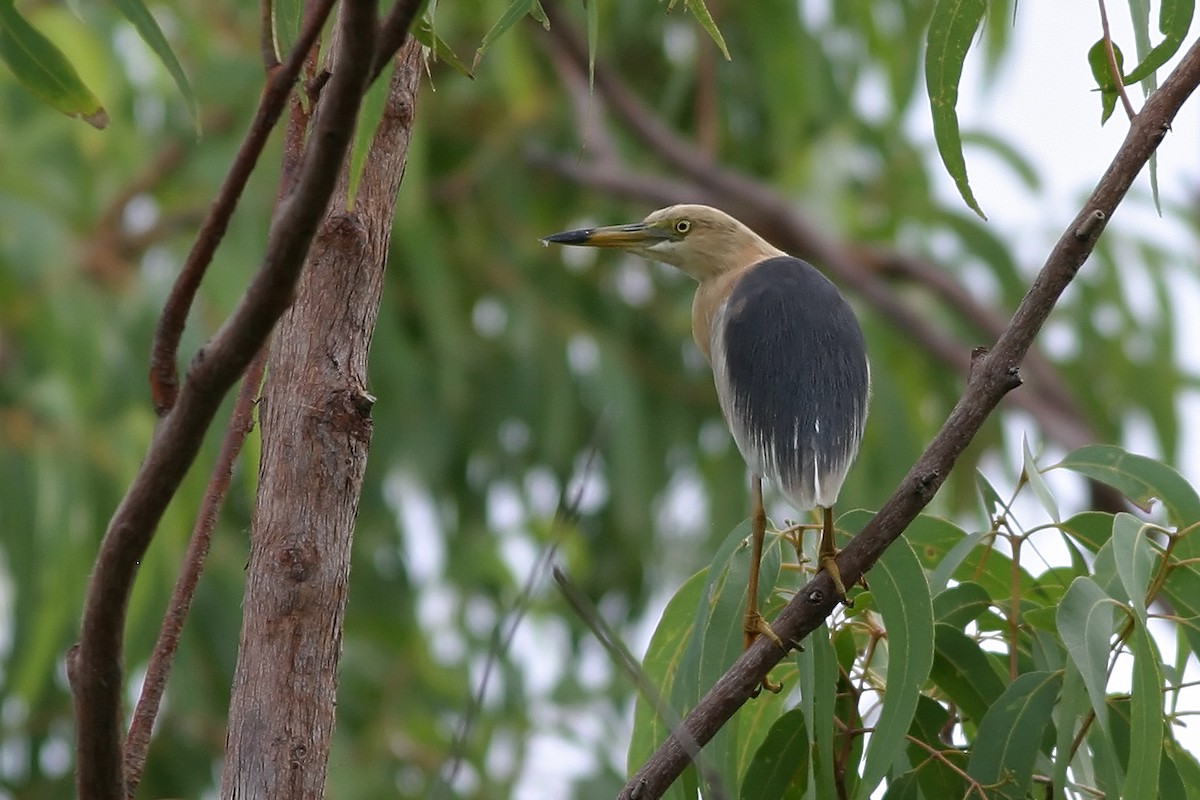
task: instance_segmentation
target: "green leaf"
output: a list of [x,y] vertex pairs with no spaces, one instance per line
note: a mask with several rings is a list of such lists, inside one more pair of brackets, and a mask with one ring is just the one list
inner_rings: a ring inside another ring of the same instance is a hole
[[485,35],[477,49],[471,71],[477,67],[485,51],[501,36],[527,15],[531,13],[537,4],[537,0],[513,0],[498,20]]
[[395,69],[395,60],[390,60],[377,79],[368,88],[362,100],[351,146],[347,198],[348,210],[353,209],[365,162],[375,135],[386,109],[392,75]]
[[[949,720],[949,712],[936,701],[922,694],[909,733],[912,738],[924,743],[926,748],[910,743],[908,747],[908,759],[916,775],[922,792],[926,798],[957,798],[963,796],[965,782],[961,776],[967,762],[967,754],[955,747],[946,745],[942,740],[942,733]],[[927,748],[939,752],[940,758],[933,757]]]
[[974,197],[969,186],[956,109],[963,64],[973,38],[978,30],[987,7],[986,0],[938,0],[933,12],[928,33],[925,65],[927,90],[930,99],[935,139],[944,165],[958,188],[965,203],[981,217],[986,218]]
[[142,0],[114,0],[115,4],[124,17],[131,23],[144,42],[155,54],[166,69],[185,100],[197,134],[200,134],[200,120],[197,102],[184,70],[154,17]]
[[271,7],[272,15],[271,19],[275,52],[275,57],[282,61],[294,46],[299,37],[303,16],[303,0],[274,0]]
[[940,592],[933,601],[934,620],[961,629],[976,619],[990,607],[991,601],[985,589],[977,583],[967,581]]
[[1158,795],[1164,731],[1162,677],[1158,652],[1145,626],[1143,617],[1135,618],[1133,633],[1130,642],[1134,658],[1132,684],[1130,694],[1130,738],[1128,766],[1122,796],[1129,798],[1152,798]]
[[1063,679],[1061,673],[1031,672],[1019,676],[992,706],[981,722],[972,746],[967,771],[976,781],[990,787],[988,796],[1024,798],[1031,782],[1036,758]]
[[1080,671],[1100,727],[1106,728],[1106,707],[1107,661],[1110,650],[1109,642],[1113,631],[1113,601],[1091,577],[1082,576],[1073,581],[1058,607],[1056,619],[1058,628],[1072,660]]
[[988,656],[976,641],[956,628],[938,622],[935,626],[935,657],[930,672],[930,677],[936,686],[958,705],[966,717],[978,724],[994,701],[1000,696],[1004,689],[1004,684]]
[[[1200,796],[1200,761],[1188,750],[1180,746],[1173,737],[1168,737],[1164,744],[1164,755],[1169,755],[1173,763],[1174,767],[1182,782],[1186,787],[1188,800],[1197,800]],[[1163,794],[1163,798],[1175,798],[1184,796],[1179,794],[1169,795]]]
[[725,59],[731,61],[731,56],[722,35],[716,25],[708,9],[703,0],[684,0],[685,6],[718,47]]
[[[1055,724],[1056,734],[1055,742],[1056,754],[1051,775],[1054,786],[1066,786],[1068,769],[1072,763],[1068,755],[1080,721],[1085,718],[1090,708],[1085,687],[1080,673],[1073,663],[1068,662],[1064,669],[1064,679],[1058,702],[1055,705],[1052,716]],[[1076,758],[1087,759],[1088,753],[1077,753]]]
[[[751,549],[745,544],[750,532],[750,521],[744,521],[727,536],[709,568],[705,585],[694,610],[693,636],[672,695],[677,708],[691,708],[743,652],[743,621],[746,604]],[[725,787],[736,787],[741,717],[735,716],[705,747],[704,754],[713,760],[711,773]],[[764,549],[760,575],[760,605],[773,591],[780,569],[779,539],[772,538]]]
[[[1114,111],[1118,96],[1118,89],[1109,63],[1104,39],[1102,38],[1089,49],[1087,57],[1093,76],[1101,93],[1102,107],[1101,123],[1106,122]],[[1113,43],[1113,51],[1118,70],[1120,72],[1123,62],[1123,56],[1120,49]]]
[[934,655],[933,610],[928,584],[920,563],[906,540],[901,539],[886,550],[872,572],[871,585],[887,634],[887,680],[880,713],[866,751],[865,762],[855,795],[858,799],[869,797],[901,751],[920,696],[920,691],[929,674]]
[[1160,4],[1159,31],[1164,35],[1163,41],[1152,49],[1143,59],[1123,80],[1126,85],[1136,83],[1150,76],[1176,53],[1187,35],[1194,12],[1194,0],[1163,0]]
[[835,771],[837,762],[834,753],[834,726],[836,695],[839,676],[835,650],[831,642],[828,628],[823,623],[805,642],[805,650],[797,652],[795,656],[802,682],[800,708],[804,710],[812,732],[811,754],[812,776],[811,793],[818,797],[836,797]]
[[19,14],[10,0],[0,3],[0,56],[23,86],[65,115],[81,119],[97,129],[102,129],[108,124],[108,115],[90,89],[85,85],[68,59],[52,42],[31,25]]
[[1113,522],[1112,544],[1116,570],[1131,605],[1139,618],[1144,622],[1146,618],[1145,596],[1153,573],[1155,557],[1151,546],[1145,534],[1146,530],[1155,528],[1126,513],[1118,513]]
[[1093,554],[1097,553],[1111,538],[1113,530],[1113,515],[1105,512],[1087,511],[1074,515],[1058,525],[1062,531],[1081,544]]
[[453,50],[435,31],[431,21],[427,18],[421,18],[414,23],[410,30],[411,35],[421,44],[428,49],[434,58],[448,64],[457,72],[465,77],[470,78],[474,77],[472,69],[462,62]]
[[1175,524],[1184,527],[1200,521],[1200,496],[1176,470],[1153,459],[1130,453],[1119,447],[1111,445],[1090,445],[1074,451],[1052,468],[1065,468],[1107,484],[1118,490],[1142,510],[1149,511],[1154,498],[1160,499],[1166,507],[1169,515]]
[[1056,500],[1046,484],[1031,452],[1027,438],[1023,437],[1022,443],[1023,451],[1023,472],[1034,495],[1047,513],[1056,523],[1060,521],[1060,515]]
[[739,796],[744,800],[755,800],[761,798],[801,797],[807,788],[808,774],[809,740],[803,712],[799,709],[793,709],[779,717],[771,727],[765,739],[754,755],[743,780]]
[[[652,636],[642,663],[642,668],[648,680],[657,685],[660,698],[670,697],[675,679],[680,672],[680,665],[688,650],[695,619],[695,611],[707,578],[707,570],[701,570],[688,579],[667,604]],[[670,733],[672,720],[663,719],[656,706],[657,699],[640,694],[635,702],[634,721],[628,752],[628,767],[631,774],[643,764]],[[677,781],[678,793],[673,786],[670,796],[683,797],[682,787]],[[671,711],[677,715],[683,710],[676,708]]]

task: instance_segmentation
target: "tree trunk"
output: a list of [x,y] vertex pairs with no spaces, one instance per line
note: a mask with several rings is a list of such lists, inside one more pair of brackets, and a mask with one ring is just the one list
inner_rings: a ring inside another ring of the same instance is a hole
[[303,800],[323,797],[332,731],[352,536],[372,429],[370,413],[373,399],[366,390],[367,354],[376,319],[397,192],[404,169],[420,72],[420,48],[411,38],[398,54],[386,109],[367,157],[353,210],[347,210],[347,173],[345,169],[312,248],[294,303],[275,331],[260,409],[263,443],[238,662],[233,683],[221,794],[226,798]]

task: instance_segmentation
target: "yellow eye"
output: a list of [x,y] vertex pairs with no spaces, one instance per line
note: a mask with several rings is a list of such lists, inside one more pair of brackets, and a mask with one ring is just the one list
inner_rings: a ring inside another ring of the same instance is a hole
[[688,233],[692,226],[690,220],[682,219],[674,222],[674,231],[678,234],[683,235]]

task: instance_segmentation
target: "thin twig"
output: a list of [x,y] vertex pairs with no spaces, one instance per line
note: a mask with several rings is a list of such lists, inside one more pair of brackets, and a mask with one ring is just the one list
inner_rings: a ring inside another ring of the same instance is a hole
[[462,765],[466,751],[467,738],[482,708],[491,676],[501,656],[509,650],[518,628],[531,607],[534,594],[551,565],[564,537],[577,521],[587,478],[591,473],[599,452],[599,444],[607,435],[606,417],[602,414],[595,426],[575,491],[568,497],[564,491],[554,515],[549,538],[527,577],[512,614],[494,629],[482,673],[458,727],[451,745],[445,768],[438,776],[430,795],[433,800],[448,795]]
[[222,238],[243,191],[271,132],[279,118],[300,72],[332,8],[334,0],[317,0],[311,16],[307,16],[304,27],[286,61],[270,74],[253,121],[198,233],[194,244],[166,301],[157,325],[151,353],[150,381],[152,399],[158,415],[163,416],[175,406],[179,390],[176,358],[185,323],[200,284]]
[[1128,97],[1119,65],[1117,64],[1114,46],[1112,39],[1104,0],[1098,0],[1102,30],[1102,36],[1107,64],[1115,89],[1122,103],[1128,118],[1131,120],[1137,115]]
[[375,42],[375,49],[370,69],[368,82],[373,83],[379,76],[395,54],[404,43],[414,20],[425,4],[426,0],[395,0],[393,7],[380,24]]
[[264,261],[229,318],[192,360],[174,406],[161,420],[142,465],[113,516],[101,544],[87,590],[79,641],[68,654],[68,674],[74,693],[76,724],[76,786],[78,796],[90,800],[121,800],[124,796],[121,749],[122,646],[128,601],[134,577],[167,506],[197,454],[210,423],[229,387],[239,378],[289,304],[319,223],[324,215],[354,130],[346,121],[356,118],[365,87],[370,54],[353,45],[374,37],[374,4],[368,0],[345,0],[339,20],[346,54],[323,92],[310,143],[294,192],[280,204],[269,231]]
[[275,34],[275,6],[273,0],[260,0],[260,51],[265,71],[268,75],[280,64],[277,49],[277,42]]
[[673,734],[681,737],[692,761],[707,786],[705,797],[719,798],[728,797],[728,793],[715,769],[701,758],[701,747],[693,741],[688,741],[686,732],[680,728],[681,719],[620,638],[588,597],[557,565],[552,568],[553,577],[560,591],[572,609],[590,630],[614,663],[629,677],[643,698],[651,707],[656,715]]
[[141,693],[135,709],[124,747],[124,768],[126,799],[133,800],[141,780],[152,730],[171,669],[181,633],[209,550],[212,534],[232,477],[234,467],[245,440],[253,428],[253,410],[265,366],[267,348],[263,346],[246,371],[209,481],[168,607],[148,665]]
[[[1148,99],[1128,130],[1125,141],[1077,217],[1067,226],[1014,315],[1008,328],[973,372],[964,393],[937,435],[881,509],[837,557],[843,581],[856,582],[929,502],[948,475],[956,461],[1003,397],[1020,384],[1019,366],[1049,314],[1090,253],[1103,226],[1095,226],[1085,238],[1075,233],[1097,210],[1109,219],[1162,139],[1180,108],[1200,83],[1200,41],[1191,48],[1165,82]],[[697,741],[705,744],[745,702],[763,677],[784,655],[764,637],[739,658],[685,719],[683,728]],[[787,604],[772,627],[782,641],[799,642],[819,626],[838,603],[829,578],[822,572]],[[659,797],[688,764],[687,750],[676,737],[670,737],[635,774],[618,797],[629,800],[635,788],[642,800]]]

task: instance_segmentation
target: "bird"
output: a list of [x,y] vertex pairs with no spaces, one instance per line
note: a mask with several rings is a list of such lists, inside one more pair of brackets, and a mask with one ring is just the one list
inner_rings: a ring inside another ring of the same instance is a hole
[[653,211],[642,222],[564,231],[543,238],[542,243],[618,249],[674,267],[697,281],[691,316],[693,340],[712,368],[718,402],[732,437],[751,474],[751,566],[744,626],[746,648],[761,634],[783,647],[757,608],[758,575],[766,523],[761,480],[769,478],[797,511],[820,509],[823,513],[817,566],[831,578],[837,598],[850,605],[835,559],[833,508],[847,474],[860,449],[868,411],[871,379],[865,339],[853,309],[833,283],[814,266],[777,248],[734,217],[707,205],[681,204]]

